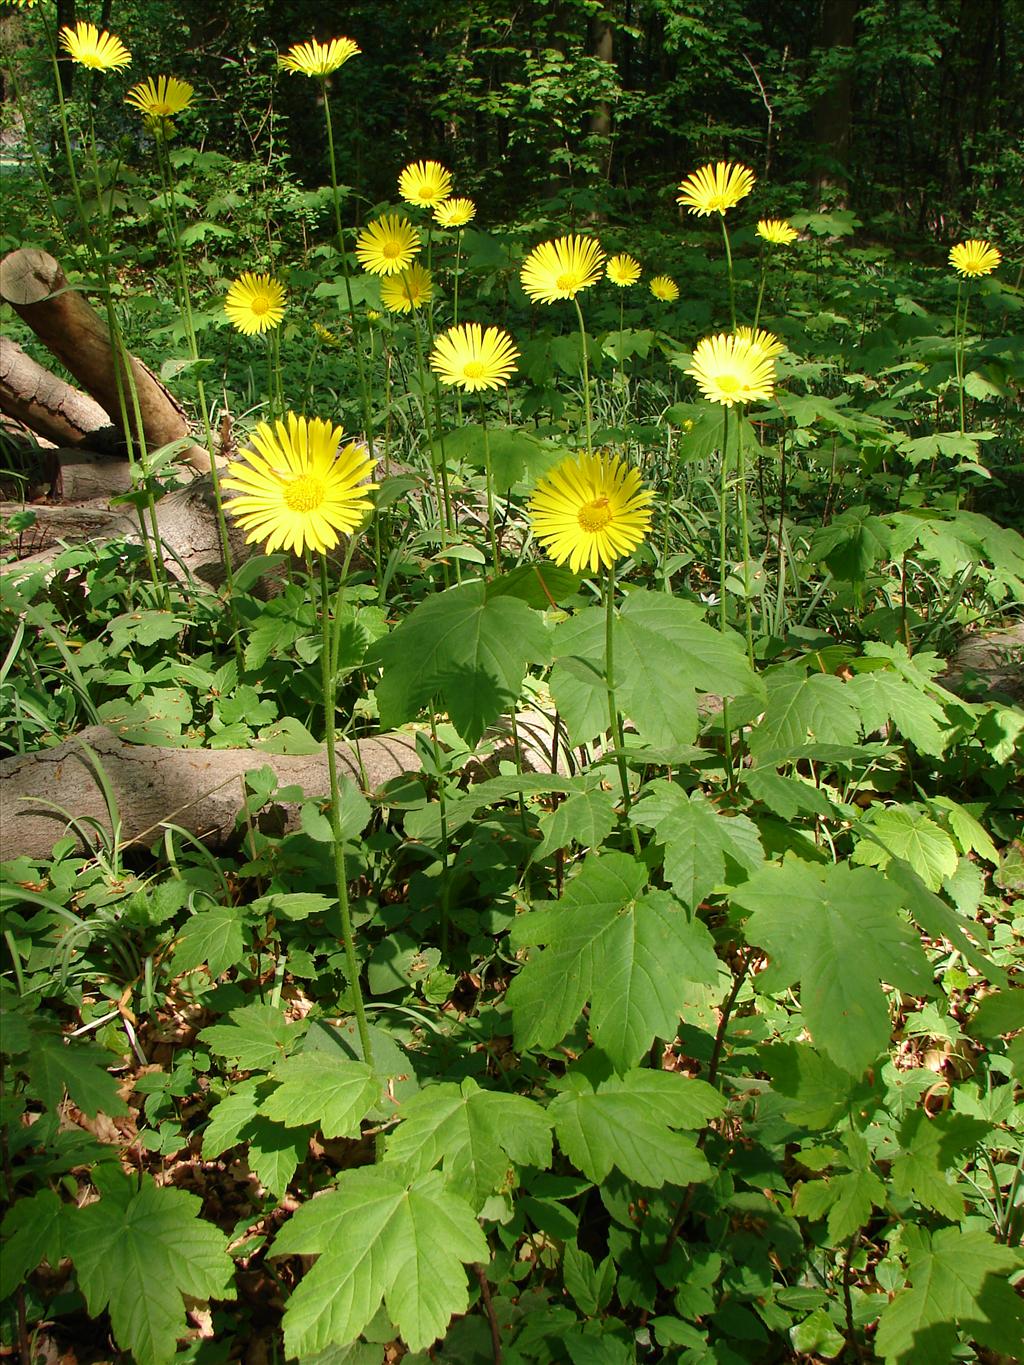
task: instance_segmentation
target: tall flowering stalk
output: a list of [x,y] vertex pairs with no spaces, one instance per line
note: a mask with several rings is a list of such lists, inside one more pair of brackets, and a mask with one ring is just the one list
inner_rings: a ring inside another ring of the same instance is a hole
[[[190,107],[194,91],[190,83],[167,75],[141,82],[130,89],[124,101],[139,112],[146,128],[153,136],[163,192],[165,225],[174,263],[176,292],[190,358],[195,366],[200,359],[187,272],[178,223],[173,168],[169,148],[169,140],[175,129],[174,119]],[[241,648],[234,591],[233,568],[224,510],[217,459],[204,380],[197,368],[196,373],[197,396],[205,443],[210,459],[210,471],[221,556],[236,658],[241,662]]]
[[727,260],[731,325],[734,331],[737,324],[734,272],[730,241],[725,219],[726,212],[737,204],[752,191],[755,181],[754,173],[748,168],[734,163],[721,162],[706,165],[680,182],[677,203],[698,216],[705,217],[717,213],[719,217]]
[[959,399],[959,429],[962,436],[965,432],[965,365],[967,321],[970,298],[969,289],[965,289],[965,283],[969,286],[970,280],[991,274],[1001,263],[1001,252],[985,240],[970,239],[951,248],[948,260],[958,276],[958,285],[954,333],[955,339],[955,360]]
[[[652,492],[642,486],[639,473],[616,456],[586,454],[564,460],[538,482],[528,505],[533,534],[556,564],[568,563],[572,572],[602,572],[606,630],[605,678],[611,738],[615,748],[624,812],[628,813],[631,804],[621,718],[617,704],[614,660],[615,568],[617,560],[635,550],[650,532]],[[634,848],[639,853],[639,837],[634,826],[632,833]]]
[[[377,486],[368,480],[374,463],[366,447],[345,440],[341,429],[326,421],[288,412],[284,421],[257,423],[249,447],[231,462],[223,486],[237,493],[227,508],[245,530],[248,542],[263,542],[268,553],[281,548],[298,555],[315,554],[319,562],[321,657],[325,743],[329,778],[333,863],[352,1007],[364,1061],[373,1068],[372,1046],[363,1002],[348,891],[336,748],[337,633],[333,629],[327,552],[337,547],[341,535],[352,535],[373,508],[368,493]],[[332,615],[339,617],[344,598],[345,578],[341,575]]]
[[[154,496],[148,480],[148,451],[131,360],[115,309],[110,274],[110,236],[112,204],[105,211],[92,105],[89,105],[86,143],[101,227],[101,249],[97,249],[92,227],[85,210],[81,182],[77,171],[56,49],[51,42],[50,51],[55,80],[59,118],[74,200],[90,260],[103,294],[110,343],[114,358],[114,376],[121,427],[124,435],[133,488],[140,490],[141,504],[136,508],[149,575],[160,585],[165,603],[169,602]],[[131,64],[131,54],[119,38],[86,22],[60,28],[59,46],[71,61],[100,73],[119,71]]]

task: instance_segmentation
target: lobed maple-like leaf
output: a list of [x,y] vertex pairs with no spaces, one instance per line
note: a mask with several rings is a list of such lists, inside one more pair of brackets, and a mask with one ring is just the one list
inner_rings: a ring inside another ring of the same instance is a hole
[[411,1181],[379,1165],[343,1173],[335,1189],[304,1204],[280,1232],[270,1254],[319,1256],[288,1301],[283,1319],[287,1355],[305,1357],[333,1345],[346,1345],[359,1335],[382,1303],[412,1352],[426,1349],[442,1334],[452,1314],[465,1312],[469,1300],[463,1264],[489,1260],[488,1246],[470,1205],[446,1188],[441,1173],[434,1170]]

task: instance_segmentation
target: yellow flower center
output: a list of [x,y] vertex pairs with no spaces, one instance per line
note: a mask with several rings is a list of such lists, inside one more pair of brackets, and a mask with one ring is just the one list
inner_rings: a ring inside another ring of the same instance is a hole
[[483,363],[478,360],[471,360],[464,365],[463,370],[464,379],[475,380],[481,378],[486,370]]
[[270,308],[270,299],[265,295],[257,294],[252,297],[250,304],[251,312],[257,316],[261,316],[268,312]]
[[433,197],[433,190],[431,186],[427,185],[422,185],[418,190],[419,198],[424,201],[427,201]]
[[401,251],[400,245],[394,241],[386,241],[382,248],[382,254],[386,259],[391,260],[396,258],[400,255]]
[[566,293],[573,293],[579,289],[581,283],[579,275],[575,272],[567,272],[557,277],[555,284],[558,291]]
[[736,394],[741,390],[742,386],[740,379],[736,375],[725,373],[715,376],[715,381],[720,391],[728,395],[732,395]]
[[285,485],[283,492],[285,502],[290,510],[297,513],[308,513],[319,507],[324,500],[325,486],[322,480],[310,475],[300,475]]
[[579,526],[585,532],[593,534],[602,531],[612,518],[612,510],[609,505],[609,500],[606,496],[602,496],[582,506],[579,510],[577,516]]

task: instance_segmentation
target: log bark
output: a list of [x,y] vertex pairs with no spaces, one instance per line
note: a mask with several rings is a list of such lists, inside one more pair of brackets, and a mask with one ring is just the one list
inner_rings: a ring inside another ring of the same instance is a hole
[[[164,556],[169,574],[184,580],[186,571],[211,586],[220,586],[224,579],[211,481],[208,476],[163,496],[155,506],[161,540],[170,552]],[[34,531],[39,540],[32,553],[6,566],[4,572],[11,575],[52,562],[58,542],[99,544],[120,538],[137,544],[140,536],[137,518],[128,507],[114,510],[100,506],[67,507],[38,505],[32,507],[37,519]],[[238,525],[228,520],[228,534],[235,568],[253,553]],[[0,518],[22,509],[22,504],[0,504]]]
[[[122,361],[116,362],[107,326],[80,292],[70,286],[57,260],[41,250],[24,248],[12,251],[0,263],[0,294],[123,431],[118,396],[118,368],[127,396],[127,379]],[[137,392],[142,432],[149,452],[190,436],[188,420],[182,408],[156,376],[136,357],[130,356],[129,365]],[[180,457],[198,469],[209,468],[209,455],[195,444]],[[138,435],[133,418],[129,424],[136,439]]]
[[93,398],[63,381],[32,358],[14,340],[0,336],[0,411],[17,419],[34,432],[62,447],[88,446],[92,449],[110,449],[123,443],[106,410]]
[[[178,749],[128,743],[104,727],[91,727],[52,749],[0,761],[0,826],[3,830],[4,857],[45,857],[65,831],[67,816],[38,804],[47,801],[83,821],[95,820],[109,832],[110,818],[99,774],[100,768],[117,802],[122,843],[153,842],[165,821],[188,830],[214,850],[235,838],[235,819],[245,796],[244,774],[270,765],[282,786],[296,784],[310,799],[326,796],[330,791],[326,751],[310,756],[285,756],[252,749]],[[375,790],[392,777],[421,769],[414,740],[410,735],[386,735],[360,741],[359,750],[369,790]],[[360,784],[359,762],[353,747],[337,746],[339,775]]]
[[[243,803],[245,773],[267,766],[272,767],[280,786],[297,785],[308,799],[324,798],[330,791],[326,749],[310,756],[286,756],[253,749],[170,748],[130,743],[106,727],[94,726],[51,749],[0,760],[0,829],[3,835],[3,857],[47,858],[55,841],[67,832],[67,815],[39,804],[50,803],[82,821],[94,820],[109,833],[112,824],[100,777],[107,782],[116,799],[122,842],[153,843],[165,822],[185,828],[215,851],[237,838],[236,815]],[[372,793],[392,778],[422,769],[413,734],[392,733],[360,739],[358,746],[338,744],[338,773]],[[516,716],[523,772],[549,772],[553,753],[559,773],[569,773],[575,765],[560,726],[561,746],[552,746],[554,717],[531,707]],[[513,756],[510,718],[502,719],[484,735],[493,747],[489,758],[468,770],[471,782],[492,776],[501,759]],[[298,827],[298,805],[284,805],[284,830]]]

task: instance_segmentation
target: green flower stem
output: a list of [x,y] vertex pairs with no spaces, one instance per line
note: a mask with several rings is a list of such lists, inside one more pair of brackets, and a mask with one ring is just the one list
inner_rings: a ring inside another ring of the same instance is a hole
[[488,531],[494,569],[496,576],[500,571],[500,558],[495,529],[493,487],[493,477],[490,456],[486,406],[482,393],[479,396],[479,411],[484,440],[484,461],[485,467]]
[[[969,292],[965,293],[962,280],[958,279],[955,331],[955,357],[956,373],[959,395],[959,430],[962,436],[965,432],[965,363],[968,309],[969,309]],[[963,304],[961,316],[961,301]]]
[[273,423],[278,414],[277,409],[273,349],[273,331],[268,331],[265,335],[265,344],[267,367],[267,378],[268,420]]
[[[154,497],[148,481],[148,451],[131,359],[122,333],[114,304],[109,271],[113,190],[111,185],[110,210],[104,212],[102,186],[92,108],[90,103],[88,121],[88,144],[99,218],[102,225],[101,251],[96,251],[94,259],[97,266],[104,297],[110,342],[114,360],[113,368],[119,408],[133,482],[137,481],[143,496],[143,506],[138,511],[148,569],[159,588],[166,608],[170,603]],[[83,230],[87,238],[92,234],[83,215]],[[134,442],[138,443],[138,458],[135,457]],[[129,418],[129,398],[132,406]]]
[[[203,377],[197,367],[196,382],[197,396],[205,443],[210,460],[210,473],[219,541],[235,653],[240,673],[243,665],[240,629],[235,598],[233,566],[208,401]],[[173,167],[165,139],[159,133],[156,137],[157,158],[163,182],[170,241],[177,274],[177,287],[181,300],[181,315],[184,323],[190,358],[198,368],[200,358],[187,272],[176,209]]]
[[[728,630],[727,587],[727,559],[728,545],[727,526],[729,407],[723,404],[723,422],[719,503],[719,522],[720,592],[719,615],[720,629],[723,634]],[[732,763],[731,740],[727,699],[723,697],[722,715],[725,763],[730,789],[735,782]]]
[[738,484],[737,489],[740,516],[741,548],[743,563],[745,629],[748,660],[752,671],[754,667],[754,657],[749,573],[750,553],[746,468],[743,444],[743,425],[737,424],[737,450],[736,455]]
[[725,221],[724,214],[720,213],[720,220],[727,261],[731,325],[733,333],[735,333],[737,324],[734,269],[729,236]]
[[[607,569],[605,579],[606,632],[605,674],[611,738],[616,751],[616,760],[622,794],[624,817],[628,819],[631,803],[627,768],[624,751],[624,741],[621,718],[617,705],[614,663],[615,573],[614,564]],[[641,851],[639,834],[635,826],[630,825],[634,852],[639,856]]]
[[459,294],[461,253],[463,234],[463,229],[459,228],[457,234],[456,254],[454,271],[453,294],[453,325],[458,325],[459,315]]
[[624,332],[624,289],[620,289],[619,326],[618,342],[619,350],[619,365],[624,395],[626,391],[626,379],[623,332]]
[[767,258],[763,246],[761,252],[761,259],[760,263],[761,267],[759,289],[753,325],[753,330],[755,334],[759,324],[767,277]]
[[[422,343],[420,336],[419,320],[413,307],[413,324],[417,364],[417,371],[421,396],[422,409],[428,444],[428,460],[434,471],[435,485],[440,478],[442,512],[439,521],[442,549],[442,554],[447,551],[449,530],[454,534],[448,477],[442,437],[439,466],[434,469],[433,452],[433,431],[429,413],[430,405],[427,393]],[[449,584],[448,564],[444,560],[442,564],[446,588]],[[456,559],[455,564],[457,581],[461,581],[460,562]]]
[[434,762],[437,773],[440,828],[442,850],[441,899],[440,910],[441,948],[443,956],[447,959],[449,944],[450,914],[449,856],[449,840],[445,783],[441,775],[442,757],[437,733],[435,712],[431,708],[430,715],[430,723]]
[[678,461],[672,460],[672,428],[670,424],[666,426],[666,452],[669,465],[669,481],[664,511],[662,558],[663,590],[667,593],[671,592],[670,578],[667,568],[671,519],[678,478]]
[[[360,985],[360,966],[356,955],[347,884],[341,817],[341,801],[338,781],[335,725],[336,673],[332,642],[330,596],[326,554],[319,555],[321,596],[320,610],[322,639],[321,663],[324,701],[325,735],[330,786],[330,814],[336,885],[342,928],[342,934],[349,979],[349,989],[364,1061],[373,1069],[374,1065],[372,1049]],[[344,585],[344,578],[339,589],[339,595]]]
[[361,342],[361,334],[357,319],[352,292],[348,259],[344,239],[332,120],[325,76],[321,83],[327,135],[335,223],[350,322],[352,330],[360,391],[362,401],[364,433],[371,458],[375,458],[372,414]]
[[578,299],[574,294],[573,301],[577,315],[580,330],[584,404],[587,450],[589,456],[593,456],[592,423],[592,415],[590,393],[588,352],[587,347],[587,335],[582,312]]

